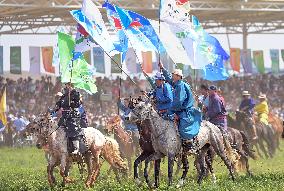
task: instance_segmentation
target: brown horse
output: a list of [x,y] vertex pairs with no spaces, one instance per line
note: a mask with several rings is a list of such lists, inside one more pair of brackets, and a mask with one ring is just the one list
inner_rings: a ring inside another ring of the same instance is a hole
[[130,131],[126,131],[121,125],[122,121],[120,117],[120,116],[117,115],[115,116],[107,122],[105,129],[108,134],[114,134],[114,137],[117,141],[119,145],[120,150],[122,157],[127,159],[128,165],[128,169],[130,170],[132,166],[132,158],[134,155],[137,156],[140,154],[140,151],[138,143],[139,137],[134,134],[134,133]]
[[279,150],[281,150],[280,147],[280,139],[283,132],[283,121],[278,117],[274,114],[270,112],[268,116],[268,121],[270,125],[271,123],[272,128],[273,128],[275,133],[275,137],[276,145]]

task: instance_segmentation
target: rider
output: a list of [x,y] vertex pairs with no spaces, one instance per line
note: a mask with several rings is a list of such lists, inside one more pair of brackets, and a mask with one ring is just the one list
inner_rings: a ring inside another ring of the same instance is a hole
[[257,112],[259,119],[259,121],[266,125],[270,124],[268,122],[269,107],[268,109],[267,99],[265,94],[260,94],[258,97],[260,101],[260,103],[258,103],[255,107],[255,111]]
[[149,77],[142,67],[142,70],[144,74],[149,82],[151,86],[154,91],[150,93],[148,93],[149,96],[153,96],[155,100],[157,110],[162,117],[166,119],[170,119],[173,120],[173,115],[170,111],[171,105],[172,107],[173,98],[173,94],[171,86],[169,83],[165,82],[165,77],[159,72],[158,71],[154,77],[154,78]]
[[199,100],[198,106],[203,113],[205,114],[208,106],[209,104],[209,89],[207,85],[203,84],[200,87],[200,93],[203,94],[199,97],[198,101]]
[[182,141],[183,148],[191,152],[196,152],[197,148],[197,141],[195,138],[199,131],[201,122],[201,112],[194,108],[194,99],[192,91],[190,86],[182,80],[183,77],[182,70],[176,68],[171,75],[163,66],[161,62],[159,65],[162,70],[163,74],[168,82],[173,86],[174,92],[173,101],[171,109],[175,115],[175,119],[178,123],[178,127],[179,131]]
[[227,114],[224,103],[218,95],[217,92],[217,87],[213,85],[209,87],[209,106],[208,106],[206,115],[210,122],[222,128],[222,130],[227,130],[227,120],[226,116]]
[[[53,118],[59,119],[60,117],[61,119],[62,113],[62,109],[60,109],[56,112],[52,112],[52,114],[51,114]],[[56,104],[58,101],[59,103],[62,96],[63,96],[62,92],[57,92],[57,94],[55,96]]]
[[249,117],[252,124],[250,125],[252,125],[253,135],[253,140],[255,140],[259,137],[257,137],[256,128],[253,122],[253,118],[255,103],[254,99],[252,98],[251,97],[250,93],[247,91],[243,91],[242,93],[243,99],[239,107],[239,110],[246,113]]
[[73,86],[70,82],[65,84],[64,93],[56,104],[54,111],[56,112],[60,109],[62,108],[62,116],[59,121],[58,124],[59,127],[63,127],[65,129],[67,136],[72,143],[74,148],[72,154],[78,154],[79,152],[79,140],[83,134],[83,133],[80,126],[80,115],[79,108],[81,104],[80,98],[80,94],[77,90],[73,88]]
[[117,105],[118,107],[123,113],[121,117],[123,121],[125,128],[125,130],[134,132],[137,131],[138,131],[137,125],[134,123],[132,123],[128,120],[130,112],[131,112],[131,109],[129,107],[129,98],[124,98],[124,103],[120,100],[122,99],[118,99]]

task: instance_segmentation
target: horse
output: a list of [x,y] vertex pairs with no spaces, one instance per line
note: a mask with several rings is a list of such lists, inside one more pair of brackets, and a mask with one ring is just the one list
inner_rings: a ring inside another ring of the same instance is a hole
[[[236,114],[236,118],[232,118],[234,117],[232,115],[228,115],[228,126],[239,130],[245,132],[248,137],[249,140],[256,148],[260,157],[262,158],[259,148],[260,146],[260,148],[267,158],[270,156],[272,158],[275,152],[276,146],[275,147],[276,144],[274,138],[275,138],[273,129],[270,128],[259,122],[255,122],[255,120],[250,118],[246,113],[237,110]],[[253,136],[252,131],[253,125],[255,125],[256,131],[258,138],[256,141],[252,140]],[[268,152],[264,146],[264,142],[266,142],[268,148]]]
[[270,112],[268,116],[268,121],[270,125],[271,123],[271,125],[274,130],[275,134],[276,138],[275,136],[276,145],[279,151],[280,150],[281,152],[280,145],[280,140],[283,130],[283,121],[278,117],[274,114]]
[[[155,152],[149,156],[145,156],[145,163],[155,160],[157,161],[166,156],[168,157],[168,186],[172,185],[173,177],[172,178],[173,164],[175,156],[181,153],[181,140],[175,124],[173,121],[165,120],[157,113],[153,107],[150,102],[136,100],[137,103],[133,106],[129,119],[132,122],[137,122],[147,120],[149,120],[149,125],[151,133],[152,144]],[[228,140],[224,137],[222,132],[218,127],[207,121],[202,121],[199,133],[198,132],[197,138],[199,143],[198,148],[197,158],[201,168],[201,172],[198,176],[198,184],[201,184],[202,180],[206,174],[205,156],[206,156],[211,145],[217,154],[219,155],[226,165],[233,180],[235,180],[234,173],[234,163],[236,155],[230,145]],[[178,187],[183,185],[189,168],[188,164],[187,155],[189,154],[183,151],[182,154],[182,161],[184,170],[181,178],[179,182]],[[148,184],[147,176],[144,175]],[[213,173],[213,168],[209,170]],[[159,162],[158,165],[155,161],[155,165],[159,166]],[[158,178],[154,178],[156,182]],[[155,176],[159,176],[157,173]],[[157,186],[159,184],[155,182]]]
[[68,142],[64,128],[58,128],[57,124],[51,117],[49,113],[46,114],[39,116],[37,120],[33,122],[29,125],[29,131],[32,133],[36,133],[38,137],[46,141],[47,145],[48,143],[50,157],[47,168],[49,185],[53,186],[55,183],[55,178],[53,174],[54,168],[59,165],[60,167],[60,174],[63,179],[62,184],[64,185],[71,181],[68,177],[68,173],[73,161],[83,161],[87,164],[88,176],[85,182],[85,186],[88,188],[92,187],[95,181],[99,174],[102,163],[100,160],[100,155],[111,165],[113,169],[127,173],[127,166],[124,162],[120,155],[118,143],[113,139],[105,136],[99,131],[91,127],[83,128],[83,132],[85,137],[85,143],[87,146],[87,151],[82,154],[83,158],[79,155],[73,155],[68,152]]
[[114,137],[117,141],[119,145],[120,151],[122,155],[122,157],[127,159],[128,163],[128,169],[130,170],[132,167],[132,159],[133,155],[137,156],[140,154],[139,143],[139,135],[135,135],[134,132],[124,130],[122,126],[121,125],[122,122],[120,116],[116,115],[108,121],[106,126],[105,127],[106,132],[109,134],[114,134]]
[[248,175],[252,177],[252,173],[249,166],[249,158],[256,160],[257,158],[254,152],[251,148],[249,141],[245,133],[236,129],[229,127],[228,126],[227,130],[230,137],[230,141],[232,148],[236,150],[240,157],[239,160],[239,165],[238,169],[243,169],[245,166]]

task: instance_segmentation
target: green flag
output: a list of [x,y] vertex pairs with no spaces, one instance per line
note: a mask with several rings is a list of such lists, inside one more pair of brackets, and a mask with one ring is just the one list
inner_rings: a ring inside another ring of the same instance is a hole
[[[58,32],[58,46],[59,50],[60,66],[61,82],[64,83],[69,82],[73,83],[75,87],[81,89],[85,90],[88,94],[93,94],[97,92],[97,88],[95,84],[95,80],[93,77],[93,70],[91,66],[86,61],[82,56],[78,59],[77,59],[72,63],[73,54],[72,53],[74,49],[75,44],[75,40],[69,35],[64,33]],[[71,77],[72,74],[72,79]]]
[[265,73],[264,60],[263,51],[261,50],[259,51],[253,51],[253,59],[255,66],[256,66],[259,73],[263,74]]
[[279,66],[279,55],[280,57],[279,52],[279,50],[277,49],[271,49],[270,51],[270,55],[272,64],[271,67],[272,65],[271,69],[272,67],[272,72],[277,73],[278,73],[280,69]]

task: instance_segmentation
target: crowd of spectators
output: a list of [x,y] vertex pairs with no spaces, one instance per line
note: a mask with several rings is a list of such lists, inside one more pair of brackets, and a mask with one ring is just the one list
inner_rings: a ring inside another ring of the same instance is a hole
[[[6,85],[7,101],[7,116],[22,117],[28,120],[30,120],[40,113],[46,112],[48,109],[54,107],[55,103],[55,97],[56,93],[62,90],[62,85],[59,78],[53,79],[52,81],[51,77],[43,77],[39,80],[35,80],[29,77],[25,79],[21,78],[15,81],[8,78],[0,77],[0,91]],[[116,103],[118,98],[139,95],[141,90],[149,88],[148,84],[145,80],[133,79],[134,83],[130,79],[122,80],[121,79],[111,80],[107,78],[99,78],[95,79],[98,91],[95,95],[89,95],[81,91],[83,95],[84,105],[90,125],[94,127],[103,126],[107,117],[118,112]],[[220,87],[227,104],[228,109],[233,110],[237,109],[241,101],[242,95],[242,91],[248,90],[257,101],[258,94],[263,93],[267,95],[269,105],[271,110],[283,117],[284,105],[284,75],[276,76],[269,74],[259,75],[240,77],[235,76],[225,81],[222,81],[214,84]],[[206,84],[210,85],[212,83],[202,80],[198,80],[194,85],[194,89],[198,90],[198,87],[202,84]],[[189,83],[193,82],[190,77],[186,79]],[[105,94],[108,99],[102,99]]]

